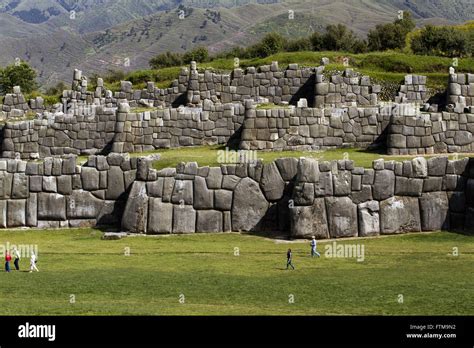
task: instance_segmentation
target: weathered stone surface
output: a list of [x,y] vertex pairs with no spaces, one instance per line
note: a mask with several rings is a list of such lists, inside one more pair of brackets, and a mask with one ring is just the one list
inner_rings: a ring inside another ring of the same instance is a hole
[[214,206],[214,196],[213,191],[208,189],[204,177],[196,176],[194,180],[194,205],[193,203],[195,209],[212,209]]
[[148,207],[149,207],[148,216],[148,223],[147,234],[153,234],[172,233],[173,219],[173,204],[167,203],[162,202],[161,198],[149,198],[149,202]]
[[249,178],[243,178],[236,187],[234,193],[232,209],[232,228],[236,231],[254,231],[259,227],[259,223],[265,215],[268,208],[268,203],[260,189],[259,185],[253,180]]
[[38,220],[66,220],[66,200],[64,196],[56,193],[49,193],[40,192],[38,195]]
[[231,210],[232,208],[232,199],[233,195],[232,191],[220,189],[221,190],[215,190],[214,192],[214,196],[215,208],[219,210]]
[[359,191],[353,191],[350,196],[351,200],[356,204],[362,203],[373,199],[372,194],[372,186],[370,185],[361,185],[361,190]]
[[107,173],[107,187],[105,195],[107,200],[115,200],[119,198],[125,191],[125,185],[123,172],[121,168],[117,166],[111,166]]
[[447,194],[444,192],[432,192],[430,193],[425,193],[421,196],[419,200],[421,216],[421,227],[423,231],[431,231],[445,229],[449,229],[449,204]]
[[296,182],[303,182],[314,183],[318,181],[320,172],[319,173],[319,168],[318,161],[314,159],[310,158],[300,158],[297,169],[297,173]]
[[319,180],[316,182],[314,184],[315,197],[318,197],[329,196],[333,195],[333,178],[332,173],[328,171],[329,172],[321,172],[319,175]]
[[413,175],[414,177],[423,178],[427,176],[428,174],[428,168],[426,159],[423,157],[417,157],[411,160],[412,164]]
[[37,193],[31,193],[30,192],[28,200],[27,198],[26,218],[26,222],[27,226],[33,227],[37,225],[37,213],[38,209],[37,198]]
[[106,232],[102,235],[101,239],[104,240],[119,240],[125,237],[127,237],[127,233],[125,232]]
[[293,194],[293,199],[295,204],[303,206],[304,205],[312,205],[314,200],[314,184],[312,183],[304,183],[297,185],[294,187]]
[[275,161],[276,164],[280,172],[281,176],[283,180],[288,181],[292,180],[296,176],[298,167],[298,159],[294,158],[280,158]]
[[358,205],[359,231],[359,236],[363,237],[370,236],[379,235],[380,231],[379,205],[378,201],[373,200],[362,203]]
[[12,199],[8,200],[8,204],[7,223],[8,227],[17,227],[26,225],[26,199]]
[[348,197],[326,197],[325,199],[329,225],[329,231],[331,238],[348,237],[354,237],[358,235],[358,230],[357,207]]
[[43,176],[43,191],[48,192],[57,192],[57,180],[55,176]]
[[57,179],[57,192],[64,195],[68,195],[72,193],[72,177],[69,175],[64,175],[62,176],[58,176]]
[[171,198],[171,202],[175,204],[182,204],[193,205],[193,182],[190,180],[176,180],[174,185],[173,192]]
[[337,196],[342,196],[349,195],[351,192],[351,188],[352,176],[350,171],[341,171],[336,174],[333,175],[334,189],[334,195]]
[[423,179],[409,178],[397,176],[395,184],[395,195],[406,196],[420,196],[422,192],[423,188]]
[[29,190],[29,186],[28,177],[26,174],[22,173],[15,173],[13,176],[12,198],[18,199],[21,198],[27,198],[28,196]]
[[12,191],[12,187],[13,175],[4,171],[0,171],[0,198],[7,199],[11,197]]
[[373,196],[375,200],[383,200],[394,195],[395,187],[395,175],[393,171],[383,169],[385,170],[378,170],[375,172],[375,176],[373,188]]
[[281,176],[277,166],[274,161],[272,163],[264,165],[261,179],[260,184],[264,193],[264,194],[268,201],[275,201],[281,199],[285,187],[285,183]]
[[437,156],[427,160],[428,170],[428,175],[433,176],[442,176],[446,174],[447,163],[448,161],[448,157],[444,156]]
[[198,210],[197,213],[196,232],[204,232],[202,233],[211,232],[223,232],[223,219],[222,212],[214,210]]
[[122,228],[126,231],[137,233],[146,233],[147,231],[148,198],[146,191],[146,182],[136,181],[133,185],[129,194],[125,208],[122,218]]
[[314,236],[318,239],[329,238],[329,232],[324,198],[318,198],[314,200],[314,204],[310,206],[297,206],[290,208],[291,230],[291,236],[294,238],[309,238]]
[[412,197],[405,197],[395,196],[380,202],[380,220],[381,234],[389,234],[409,232],[417,231],[421,231],[421,226],[420,213],[418,203],[418,198]]
[[195,228],[196,226],[196,212],[192,206],[188,205],[173,205],[173,233],[193,233],[197,230]]
[[97,190],[99,189],[99,172],[96,168],[88,167],[82,167],[81,173],[82,185],[83,189],[90,191]]
[[209,173],[206,179],[207,187],[210,189],[218,189],[222,187],[222,180],[223,176],[222,173],[221,168],[212,167],[209,169]]
[[101,211],[103,205],[103,201],[97,198],[91,193],[89,191],[79,190],[74,190],[71,195],[67,197],[67,215],[68,219],[96,219]]
[[0,200],[0,227],[2,228],[6,228],[7,226],[7,200]]

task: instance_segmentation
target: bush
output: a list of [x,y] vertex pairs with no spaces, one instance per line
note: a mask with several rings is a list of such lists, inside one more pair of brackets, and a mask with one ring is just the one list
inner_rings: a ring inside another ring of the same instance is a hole
[[326,33],[322,37],[323,49],[333,51],[344,51],[353,52],[355,42],[359,41],[355,36],[353,32],[344,25],[340,24],[336,25],[328,25],[326,28]]
[[20,86],[21,90],[25,93],[29,93],[37,88],[36,80],[36,71],[29,66],[26,62],[21,62],[20,64],[16,64],[10,65],[0,70],[0,93],[11,93],[14,86]]
[[312,44],[310,38],[301,38],[299,39],[287,41],[285,49],[287,52],[308,51],[312,50]]
[[[199,63],[206,62],[209,58],[209,54],[207,48],[203,47],[197,47],[192,50],[187,52],[183,55],[182,63],[184,64],[188,64],[192,61],[195,61]],[[178,65],[180,64],[176,64],[174,65]]]
[[405,12],[403,18],[404,19],[398,19],[392,23],[377,25],[374,29],[370,30],[367,37],[368,39],[368,48],[372,51],[381,51],[389,49],[402,49],[405,45],[406,37],[409,32],[415,28],[415,24],[409,12]]
[[436,27],[428,24],[424,29],[422,29],[419,35],[413,37],[411,43],[411,48],[415,54],[426,55],[434,55],[452,57],[459,57],[468,53],[468,39],[466,33],[463,32],[450,27]]
[[280,34],[276,33],[269,33],[258,43],[256,45],[252,46],[248,49],[248,53],[249,53],[251,57],[257,57],[264,58],[276,53],[283,51],[286,45],[286,40]]
[[159,69],[161,68],[181,65],[183,64],[183,55],[178,53],[173,53],[168,51],[168,52],[159,55],[153,58],[149,61],[149,64],[152,69]]

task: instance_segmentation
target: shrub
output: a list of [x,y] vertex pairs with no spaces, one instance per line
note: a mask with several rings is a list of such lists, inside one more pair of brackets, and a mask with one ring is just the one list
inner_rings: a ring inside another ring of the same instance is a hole
[[411,44],[411,48],[415,54],[428,55],[435,55],[451,57],[458,57],[467,54],[468,50],[468,41],[466,33],[463,32],[450,27],[436,27],[428,24],[424,29],[421,30],[420,34],[412,38]]
[[178,53],[174,53],[167,51],[169,52],[164,53],[152,58],[149,62],[150,67],[153,69],[157,69],[165,67],[177,66],[183,64],[183,55]]
[[199,63],[208,61],[209,55],[207,48],[203,47],[197,47],[192,50],[187,52],[183,55],[182,63],[187,64],[188,64],[192,61],[195,61]]
[[20,64],[16,64],[10,65],[1,70],[0,71],[0,93],[8,93],[12,92],[14,86],[20,86],[23,93],[28,93],[36,89],[37,85],[35,80],[36,78],[36,71],[29,66],[26,62],[21,62]]

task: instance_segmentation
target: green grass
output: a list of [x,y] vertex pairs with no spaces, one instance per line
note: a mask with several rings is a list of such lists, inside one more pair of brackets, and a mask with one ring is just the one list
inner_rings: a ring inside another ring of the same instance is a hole
[[[474,281],[472,271],[474,256],[473,237],[444,232],[412,234],[366,239],[338,240],[337,243],[356,243],[364,245],[365,259],[358,263],[355,258],[329,258],[324,256],[325,246],[333,242],[320,242],[317,247],[322,254],[322,258],[312,259],[308,256],[309,246],[307,242],[286,243],[250,235],[230,234],[205,234],[150,237],[130,237],[116,241],[101,241],[99,231],[89,229],[49,231],[25,230],[0,231],[2,243],[21,244],[38,244],[40,273],[14,272],[0,272],[0,315],[377,315],[474,315],[473,302]],[[293,248],[296,271],[285,271],[285,253],[288,247]],[[290,293],[295,296],[295,304],[288,303]],[[459,248],[459,256],[452,256],[453,247]],[[179,303],[180,293],[185,295],[185,304]],[[21,267],[27,269],[28,260],[21,260]],[[125,256],[124,248],[130,248],[131,256]],[[235,247],[239,248],[240,256],[234,256]],[[404,303],[396,301],[401,293]],[[70,303],[71,295],[75,295],[75,303]]]
[[[324,161],[338,160],[346,158],[354,161],[355,165],[368,168],[372,168],[372,161],[381,158],[388,160],[402,161],[413,158],[417,156],[392,156],[386,155],[376,152],[353,148],[344,148],[340,149],[336,149],[320,151],[257,151],[257,158],[262,159],[264,163],[269,163],[279,158],[290,157],[309,157]],[[169,167],[174,167],[181,162],[196,162],[201,166],[220,166],[218,151],[225,150],[225,146],[220,145],[214,146],[185,147],[173,149],[160,149],[152,152],[134,153],[130,156],[142,156],[154,153],[161,153],[161,158],[153,163],[154,169],[161,169]],[[460,158],[469,156],[469,154],[462,154]],[[434,155],[426,156],[426,158],[433,157]],[[453,155],[448,156],[452,159]]]

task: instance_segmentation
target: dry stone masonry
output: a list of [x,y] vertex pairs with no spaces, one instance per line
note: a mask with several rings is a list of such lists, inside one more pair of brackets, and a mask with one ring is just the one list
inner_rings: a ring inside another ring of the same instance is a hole
[[452,162],[446,157],[425,158],[418,157],[402,162],[377,160],[373,162],[373,168],[355,167],[352,161],[346,160],[327,162],[319,162],[311,158],[282,158],[270,163],[223,165],[219,167],[198,167],[195,162],[183,163],[176,168],[170,168],[157,171],[152,169],[138,174],[129,194],[122,220],[122,229],[135,233],[159,234],[239,231],[279,231],[295,238],[308,238],[314,235],[319,239],[440,230],[444,229],[469,230],[474,226],[474,202],[470,198],[474,192],[474,164],[467,158]]

